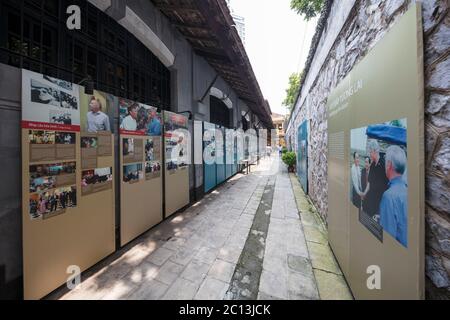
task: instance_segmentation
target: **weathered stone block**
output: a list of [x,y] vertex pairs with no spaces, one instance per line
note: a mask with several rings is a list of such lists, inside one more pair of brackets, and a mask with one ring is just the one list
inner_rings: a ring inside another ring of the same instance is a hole
[[321,270],[315,269],[314,272],[320,297],[320,299],[325,300],[354,300],[352,295],[343,276],[327,272]]
[[435,250],[444,254],[450,257],[450,222],[442,217],[440,215],[430,208],[427,208],[426,220],[427,224],[427,241],[429,246]]
[[434,175],[427,175],[426,190],[426,200],[428,204],[436,210],[444,212],[448,212],[450,205],[450,192],[447,191],[450,189],[449,183],[442,177]]
[[445,11],[447,7],[446,0],[427,0],[422,2],[423,16],[424,32],[426,33],[428,32],[437,25],[441,16]]
[[385,4],[385,9],[384,7],[385,14],[387,19],[391,19],[394,14],[395,13],[405,4],[405,0],[387,0]]
[[[441,172],[443,175],[448,177],[450,174],[450,133],[445,135],[441,136],[440,142],[435,151],[433,157],[432,168],[437,171]],[[450,187],[445,190],[440,191],[442,192],[450,192]],[[446,212],[450,212],[450,208],[448,208]]]
[[442,262],[439,256],[434,254],[426,255],[426,265],[427,275],[433,283],[437,288],[444,288],[450,286],[450,280],[447,272],[443,266]]
[[428,64],[429,64],[436,60],[439,56],[445,53],[450,47],[450,26],[443,23],[438,26],[435,31],[430,36],[425,38],[426,54],[426,59]]
[[430,88],[444,90],[450,90],[450,55],[445,60],[441,61],[435,65],[431,70],[430,68],[428,75],[427,75],[429,80],[426,83],[427,88]]

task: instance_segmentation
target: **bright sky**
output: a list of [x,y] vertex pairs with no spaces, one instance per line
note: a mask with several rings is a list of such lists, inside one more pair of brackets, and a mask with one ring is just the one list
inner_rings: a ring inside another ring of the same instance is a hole
[[290,0],[231,0],[231,7],[235,13],[245,18],[246,28],[246,43],[245,47],[254,71],[264,96],[269,102],[273,112],[284,114],[288,111],[281,105],[286,95],[285,91],[288,85],[288,78],[291,73],[303,70],[317,22],[317,18],[307,22],[299,15],[290,9]]

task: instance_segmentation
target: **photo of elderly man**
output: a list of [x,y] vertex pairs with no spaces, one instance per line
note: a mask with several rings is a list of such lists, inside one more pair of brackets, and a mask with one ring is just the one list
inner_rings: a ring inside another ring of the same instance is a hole
[[138,103],[134,103],[127,107],[127,109],[128,115],[123,119],[121,125],[120,124],[120,129],[131,131],[136,131],[137,129],[137,125],[138,107]]
[[353,152],[353,162],[354,162],[351,168],[351,172],[352,192],[352,204],[358,208],[361,208],[361,204],[364,195],[362,191],[361,176],[360,161],[360,157],[358,153],[357,152]]
[[385,171],[386,175],[389,180],[388,189],[383,193],[380,205],[380,223],[384,230],[393,237],[405,247],[407,247],[407,232],[408,228],[407,223],[408,208],[407,185],[403,176],[406,170],[407,164],[407,159],[405,151],[400,146],[389,146],[386,152],[386,158]]
[[90,110],[87,114],[87,131],[93,133],[100,131],[111,131],[109,118],[102,110],[102,104],[100,100],[93,96],[91,96],[89,104],[89,110]]
[[147,127],[147,135],[154,136],[156,136],[161,135],[161,119],[158,115],[155,108],[150,111],[150,120]]
[[381,199],[384,193],[388,187],[388,180],[385,174],[385,161],[384,157],[380,153],[380,147],[378,142],[374,139],[370,139],[368,142],[367,147],[369,155],[371,162],[368,178],[369,189],[365,201],[365,206],[368,210],[367,212],[375,221],[379,222],[380,214],[380,205]]

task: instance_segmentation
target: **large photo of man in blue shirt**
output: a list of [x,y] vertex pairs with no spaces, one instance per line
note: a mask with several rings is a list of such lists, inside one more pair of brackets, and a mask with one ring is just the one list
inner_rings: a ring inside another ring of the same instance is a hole
[[385,169],[387,178],[389,179],[388,189],[383,193],[380,205],[380,223],[384,231],[388,233],[404,246],[407,247],[407,240],[408,228],[407,224],[408,216],[408,204],[407,185],[403,176],[406,170],[407,162],[406,154],[403,149],[398,146],[390,146],[386,152],[386,165]]
[[113,132],[113,122],[114,114],[113,116],[115,105],[117,104],[115,96],[99,91],[95,90],[92,95],[85,94],[84,92],[80,92],[81,123],[81,131],[89,133],[108,132]]
[[406,248],[408,243],[408,195],[407,172],[407,128],[406,119],[401,119],[351,130],[350,179],[350,201],[358,210],[359,220],[379,241],[383,243],[383,236],[388,234]]

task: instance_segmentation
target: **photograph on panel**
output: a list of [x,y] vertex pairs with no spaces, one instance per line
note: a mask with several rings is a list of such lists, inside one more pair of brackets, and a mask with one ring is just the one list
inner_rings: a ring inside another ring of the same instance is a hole
[[56,144],[66,144],[70,145],[75,144],[76,140],[76,136],[75,133],[65,132],[56,132],[55,134],[55,138]]
[[76,187],[74,184],[73,186],[54,189],[45,192],[39,193],[31,193],[29,197],[29,211],[31,219],[43,219],[51,217],[66,212],[64,211],[68,208],[76,207],[77,203],[76,201],[77,196]]
[[128,183],[133,183],[138,182],[138,181],[143,179],[143,172],[142,163],[137,163],[139,164],[132,164],[123,166],[123,182]]
[[83,170],[81,177],[82,177],[81,184],[82,195],[86,195],[101,191],[112,189],[112,180],[113,182],[112,167],[106,167],[104,168],[99,168],[87,170]]
[[79,86],[68,82],[24,69],[22,73],[22,120],[37,123],[44,124],[48,123],[60,125],[73,125],[78,126],[80,122],[79,93]]
[[120,129],[124,132],[128,131],[135,132],[141,135],[156,136],[161,135],[162,120],[160,115],[157,111],[157,108],[142,104],[130,101],[125,99],[119,98],[120,124]]
[[117,98],[110,94],[94,90],[92,94],[85,94],[82,90],[80,93],[81,129],[82,132],[96,133],[99,132],[113,132],[114,114],[114,109],[117,105]]
[[30,144],[55,144],[55,139],[56,139],[55,135],[55,131],[49,131],[33,130],[29,130],[29,140]]
[[408,230],[408,194],[407,171],[407,123],[405,118],[351,130],[350,179],[351,183],[350,198],[351,202],[359,211],[359,221],[377,238],[383,242],[383,230],[407,248]]

